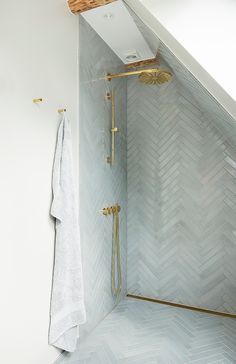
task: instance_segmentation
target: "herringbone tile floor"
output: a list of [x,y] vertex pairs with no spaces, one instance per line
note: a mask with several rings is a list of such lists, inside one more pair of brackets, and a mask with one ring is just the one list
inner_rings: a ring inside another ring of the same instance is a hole
[[234,319],[210,315],[143,301],[138,301],[131,299],[124,299],[88,337],[79,343],[79,348],[77,352],[73,354],[67,354],[57,363],[64,364],[164,364],[223,364],[236,363],[236,320]]

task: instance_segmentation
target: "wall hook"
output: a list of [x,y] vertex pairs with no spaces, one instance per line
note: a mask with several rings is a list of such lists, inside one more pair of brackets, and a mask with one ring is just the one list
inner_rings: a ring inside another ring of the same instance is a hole
[[66,112],[66,109],[62,108],[63,109],[58,109],[58,113],[61,113]]
[[39,103],[43,101],[43,99],[41,98],[35,98],[34,100],[33,98],[33,103]]

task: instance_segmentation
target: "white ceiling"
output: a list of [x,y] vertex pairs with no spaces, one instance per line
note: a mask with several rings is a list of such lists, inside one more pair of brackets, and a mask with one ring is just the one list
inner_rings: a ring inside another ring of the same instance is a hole
[[[124,4],[122,0],[118,0],[110,4],[87,11],[82,13],[82,15],[85,19],[117,55],[125,64],[131,63],[136,61],[154,58],[155,56],[149,47],[136,25],[132,17]],[[128,59],[127,56],[136,56],[136,58]]]

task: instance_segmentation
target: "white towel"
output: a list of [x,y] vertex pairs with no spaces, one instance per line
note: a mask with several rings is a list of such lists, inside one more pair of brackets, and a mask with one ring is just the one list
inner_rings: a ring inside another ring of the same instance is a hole
[[51,305],[51,316],[49,334],[49,344],[66,351],[71,352],[75,351],[78,334],[79,325],[84,323],[86,319],[84,300],[83,281],[79,232],[78,217],[78,205],[76,200],[75,185],[73,171],[71,132],[69,122],[64,115],[59,127],[58,133],[53,172],[52,186],[53,190],[53,199],[51,209],[51,214],[56,220],[55,260],[54,265]]

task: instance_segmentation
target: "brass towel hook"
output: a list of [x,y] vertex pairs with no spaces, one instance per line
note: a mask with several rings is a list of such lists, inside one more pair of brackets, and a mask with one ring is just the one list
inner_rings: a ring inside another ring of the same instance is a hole
[[34,100],[33,98],[33,103],[39,103],[43,101],[43,99],[41,98],[35,98]]
[[58,113],[61,113],[66,112],[66,109],[62,108],[63,109],[58,109]]

